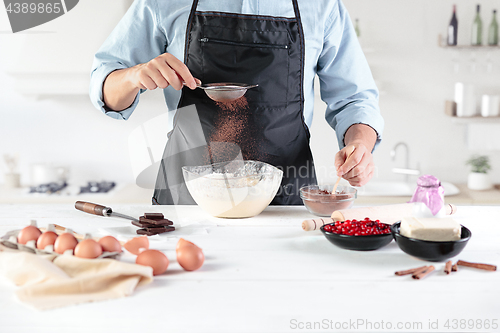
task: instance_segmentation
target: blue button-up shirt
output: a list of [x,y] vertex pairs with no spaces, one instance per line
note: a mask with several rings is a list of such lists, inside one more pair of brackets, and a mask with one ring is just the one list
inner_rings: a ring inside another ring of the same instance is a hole
[[[304,117],[306,124],[310,127],[313,118],[314,98],[313,82],[316,73],[320,80],[321,99],[327,104],[326,119],[336,132],[340,148],[344,146],[343,138],[350,125],[361,123],[371,126],[378,134],[377,145],[380,141],[384,125],[378,106],[378,92],[366,60],[358,42],[354,28],[343,3],[339,0],[298,0],[299,7],[305,38],[304,109]],[[138,104],[140,92],[130,107],[118,112],[105,110],[102,93],[102,85],[108,74],[115,70],[131,67],[140,63],[145,63],[165,52],[171,53],[180,60],[184,59],[185,38],[187,22],[193,0],[136,0],[99,50],[95,56],[91,78],[90,96],[94,105],[110,116],[117,119],[128,119]],[[198,5],[198,11],[213,11],[288,17],[295,17],[292,0],[201,0]],[[170,87],[163,90],[168,110],[176,110],[181,92]]]

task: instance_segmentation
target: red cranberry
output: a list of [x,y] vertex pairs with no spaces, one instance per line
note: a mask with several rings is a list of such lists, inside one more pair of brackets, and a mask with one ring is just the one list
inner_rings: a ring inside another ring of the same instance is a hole
[[325,225],[324,230],[330,232],[338,234],[358,236],[389,234],[390,230],[389,225],[383,223],[378,220],[373,221],[368,218],[363,218],[365,219],[359,220],[353,219],[342,222],[338,221],[333,224],[329,225]]

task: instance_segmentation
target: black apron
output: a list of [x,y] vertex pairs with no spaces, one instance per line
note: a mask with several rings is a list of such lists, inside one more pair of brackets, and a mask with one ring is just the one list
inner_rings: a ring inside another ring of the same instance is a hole
[[[295,17],[291,18],[216,12],[197,12],[198,0],[194,0],[187,26],[184,61],[194,77],[198,78],[204,83],[231,82],[258,84],[257,88],[250,89],[244,94],[249,106],[244,111],[245,134],[235,140],[241,151],[234,151],[228,160],[241,153],[244,158],[266,162],[283,170],[283,178],[281,186],[271,205],[303,205],[298,193],[301,186],[316,184],[316,179],[312,155],[309,145],[310,134],[303,116],[304,98],[303,89],[304,67],[304,37],[297,0],[293,0]],[[224,123],[226,115],[216,103],[207,97],[203,90],[184,87],[175,117],[173,130],[168,134],[169,138],[159,169],[153,200],[153,204],[195,204],[183,180],[181,166],[207,165],[213,162],[209,149],[217,124]]]

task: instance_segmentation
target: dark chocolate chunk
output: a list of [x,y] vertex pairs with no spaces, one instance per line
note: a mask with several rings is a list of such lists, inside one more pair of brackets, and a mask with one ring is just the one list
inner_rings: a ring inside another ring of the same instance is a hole
[[136,226],[142,228],[146,228],[146,227],[150,228],[167,226],[169,225],[173,225],[173,222],[168,220],[164,220],[162,223],[158,223],[154,224],[150,223],[133,221],[131,223]]
[[164,219],[164,215],[161,213],[144,213],[144,217],[147,219],[159,220]]
[[160,225],[169,225],[173,224],[172,221],[171,221],[167,219],[160,219],[156,220],[152,219],[148,219],[142,216],[140,217],[139,218],[139,222],[144,223]]
[[163,226],[165,227],[153,228],[144,228],[136,230],[137,234],[150,236],[166,232],[169,232],[175,230],[175,227],[171,226]]
[[163,226],[159,227],[148,228],[150,227],[142,228],[145,229],[147,231],[157,231],[162,230],[167,231],[171,231],[175,230],[175,227],[173,226]]

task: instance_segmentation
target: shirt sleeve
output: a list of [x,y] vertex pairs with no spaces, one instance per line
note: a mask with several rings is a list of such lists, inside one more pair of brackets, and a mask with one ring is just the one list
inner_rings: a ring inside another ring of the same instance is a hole
[[347,12],[342,2],[339,0],[331,13],[330,20],[325,27],[325,34],[323,48],[318,61],[318,74],[320,81],[321,99],[327,103],[325,118],[336,133],[340,148],[345,147],[344,136],[349,127],[355,124],[365,124],[373,128],[377,134],[376,148],[380,142],[384,126],[384,121],[380,113],[378,102],[378,90],[373,79],[370,69],[359,44],[354,28]]
[[112,72],[119,69],[128,68],[138,64],[147,62],[165,52],[167,44],[166,35],[160,28],[158,15],[157,4],[155,0],[136,0],[131,6],[107,39],[95,55],[91,74],[90,87],[90,98],[95,107],[111,117],[117,119],[128,119],[139,102],[139,95],[146,90],[140,90],[131,106],[124,110],[120,111],[113,111],[106,107],[104,103],[102,90],[103,84],[107,76]]

